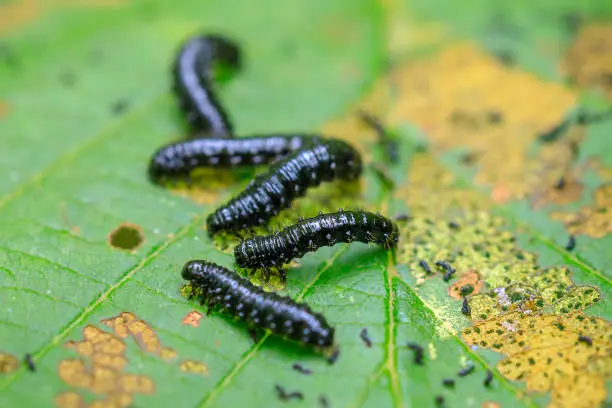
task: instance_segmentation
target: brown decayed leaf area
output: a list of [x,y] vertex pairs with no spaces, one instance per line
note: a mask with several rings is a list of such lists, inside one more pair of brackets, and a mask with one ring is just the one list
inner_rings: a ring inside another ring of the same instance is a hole
[[552,219],[563,221],[571,234],[584,234],[594,238],[601,238],[612,232],[612,183],[608,183],[599,187],[594,194],[594,203],[588,206],[583,207],[575,213],[566,213],[558,212],[550,214]]
[[48,11],[61,6],[80,6],[106,8],[107,7],[116,7],[125,3],[130,0],[32,0],[22,0],[0,5],[0,33],[15,29],[36,20],[42,14]]
[[[454,186],[454,176],[440,167],[429,154],[417,154],[411,163],[406,182],[396,193],[396,197],[407,203],[413,218],[403,227],[397,261],[408,265],[420,284],[426,284],[426,279],[439,279],[443,271],[434,266],[435,260],[447,260],[457,271],[457,277],[448,292],[457,299],[457,291],[467,283],[482,285],[479,292],[475,290],[467,296],[475,325],[464,332],[464,338],[467,343],[506,354],[506,361],[531,361],[521,353],[545,349],[554,357],[557,351],[566,353],[572,361],[564,363],[565,358],[557,357],[556,364],[520,364],[524,373],[520,375],[500,364],[500,372],[510,379],[526,381],[528,390],[536,392],[551,392],[552,401],[550,407],[575,407],[581,401],[586,380],[594,390],[587,401],[601,401],[605,396],[604,382],[610,373],[600,368],[607,365],[599,359],[612,359],[612,348],[608,345],[612,333],[612,324],[585,315],[580,311],[602,299],[598,288],[573,283],[569,269],[562,267],[543,268],[539,265],[537,254],[522,250],[518,245],[513,233],[508,230],[504,220],[491,214],[489,200],[475,191]],[[594,346],[575,345],[579,334],[591,336]],[[435,274],[427,276],[418,263],[420,259],[427,261]],[[534,380],[541,377],[551,378],[547,387]],[[516,349],[512,349],[509,342],[517,336]],[[582,350],[579,358],[569,344]],[[565,330],[552,330],[560,324]]]
[[[512,312],[494,319],[481,322],[463,331],[464,338],[468,343],[495,350],[507,356],[497,365],[500,372],[510,380],[525,381],[529,390],[540,392],[552,391],[549,407],[595,407],[602,403],[606,398],[605,378],[610,378],[610,373],[601,372],[598,368],[612,366],[612,325],[601,319],[587,316],[580,312],[561,316],[545,314],[531,315],[519,312]],[[582,335],[585,340],[578,340]]]
[[5,374],[10,373],[14,371],[18,368],[20,364],[18,359],[14,355],[4,352],[0,351],[0,374]]
[[[123,312],[116,316],[102,320],[103,324],[111,328],[115,333],[107,332],[93,325],[89,325],[83,329],[83,341],[67,341],[64,346],[75,351],[84,358],[68,358],[61,361],[58,366],[58,375],[68,386],[87,390],[102,397],[90,403],[86,403],[82,395],[72,390],[58,394],[55,399],[56,406],[63,408],[117,408],[126,407],[132,404],[134,394],[153,394],[156,386],[150,376],[131,374],[125,371],[128,361],[125,354],[127,347],[125,340],[132,337],[141,350],[167,360],[177,358],[177,353],[172,349],[162,346],[158,336],[148,324],[129,312]],[[182,371],[198,374],[207,374],[207,366],[191,360],[186,370],[184,361],[179,365]]]
[[[471,44],[461,44],[452,47],[427,60],[398,68],[392,75],[392,79],[398,89],[399,98],[388,117],[391,124],[414,123],[425,133],[435,151],[457,148],[468,148],[469,164],[477,168],[476,183],[492,187],[492,197],[499,202],[539,195],[543,186],[553,186],[571,164],[572,155],[563,153],[566,147],[558,147],[553,143],[533,156],[528,152],[539,135],[557,125],[576,102],[576,95],[557,83],[547,83],[520,69],[505,67],[494,58]],[[551,156],[555,157],[555,162],[544,162]]]
[[190,312],[183,318],[182,323],[186,325],[190,325],[194,327],[198,327],[200,321],[203,316],[202,314],[194,310]]
[[588,25],[583,27],[573,45],[568,49],[563,62],[563,67],[566,73],[572,78],[576,85],[586,88],[594,88],[599,89],[610,99],[612,99],[612,25],[601,23],[602,24]]

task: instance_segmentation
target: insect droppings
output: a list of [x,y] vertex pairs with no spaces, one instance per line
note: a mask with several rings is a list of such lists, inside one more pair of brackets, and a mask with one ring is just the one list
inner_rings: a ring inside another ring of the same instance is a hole
[[330,406],[329,402],[326,396],[324,395],[320,395],[319,398],[319,403],[321,407],[322,408],[329,408]]
[[399,237],[398,227],[395,223],[381,215],[360,211],[340,211],[336,213],[321,214],[301,221],[269,235],[258,236],[245,240],[235,247],[234,256],[237,265],[244,268],[262,268],[282,266],[295,258],[299,258],[324,246],[333,246],[337,243],[342,242],[348,243],[356,241],[366,243],[375,243],[387,250],[396,247]]
[[332,365],[336,363],[340,355],[340,351],[339,347],[336,347],[333,352],[328,358],[327,360],[328,364]]
[[457,374],[459,377],[463,377],[468,375],[474,371],[475,367],[473,364],[471,364],[461,369]]
[[444,269],[445,271],[443,278],[444,282],[448,282],[451,278],[453,274],[455,274],[456,270],[447,262],[443,261],[436,261],[435,264],[440,267]]
[[426,273],[428,275],[432,274],[431,268],[430,267],[428,263],[424,260],[420,260],[419,263],[419,264],[423,269]]
[[236,231],[264,224],[283,209],[290,207],[293,201],[297,198],[305,195],[308,189],[333,180],[354,181],[360,176],[362,167],[360,154],[350,145],[342,141],[334,139],[318,140],[299,150],[283,160],[273,164],[265,173],[259,175],[238,195],[225,204],[216,209],[207,219],[207,232],[211,237],[221,231]]
[[360,336],[361,340],[365,343],[368,348],[372,347],[372,342],[369,336],[367,328],[363,328],[360,333]]
[[578,340],[580,342],[582,342],[588,345],[588,346],[592,346],[593,342],[591,337],[586,336],[582,335],[579,335]]
[[288,297],[281,296],[274,292],[265,292],[259,287],[254,286],[250,281],[241,277],[236,273],[216,264],[201,260],[193,260],[186,263],[181,273],[183,278],[191,283],[192,287],[197,290],[192,291],[191,298],[197,292],[202,305],[207,304],[209,312],[214,307],[226,312],[256,329],[266,329],[279,336],[321,349],[333,346],[334,328],[327,323],[323,315],[313,312],[307,304],[299,303]]
[[232,40],[218,35],[197,35],[187,40],[180,48],[175,59],[173,67],[173,89],[189,123],[195,131],[218,137],[233,137],[233,127],[229,118],[212,89],[212,72],[215,65],[219,63],[239,70],[241,63],[240,50]]
[[29,371],[34,372],[36,371],[36,367],[33,359],[31,354],[29,353],[28,352],[25,356],[24,361]]
[[554,186],[554,189],[558,190],[562,190],[565,188],[566,184],[566,180],[564,177],[560,177],[557,181]]
[[408,221],[410,218],[411,217],[407,214],[399,214],[394,217],[394,219],[395,221],[402,222]]
[[300,364],[298,363],[294,363],[292,367],[295,371],[297,371],[302,374],[306,375],[310,375],[312,372],[311,370],[304,367]]
[[111,105],[111,113],[114,115],[119,115],[123,113],[129,108],[129,104],[128,100],[124,98],[121,98],[117,100]]
[[445,399],[444,398],[442,395],[437,395],[435,398],[435,405],[440,408],[444,406]]
[[281,386],[277,384],[276,386],[275,384],[275,389],[277,393],[278,398],[282,401],[285,401],[293,399],[297,399],[302,400],[304,399],[304,395],[300,392],[298,391],[288,392]]
[[455,387],[455,383],[454,379],[448,378],[444,379],[443,378],[442,385],[448,388],[453,388]]
[[469,305],[467,297],[465,297],[464,296],[462,305],[461,310],[462,313],[467,316],[471,316],[471,308]]
[[485,378],[483,382],[483,384],[485,387],[489,387],[491,384],[493,380],[493,373],[491,370],[487,370]]
[[572,235],[571,235],[568,240],[567,244],[566,244],[565,248],[567,251],[571,251],[574,249],[575,249],[576,244],[576,240],[574,236]]
[[424,363],[424,351],[423,347],[415,343],[407,343],[407,347],[413,351],[413,362],[418,365],[423,365]]
[[450,221],[448,224],[448,226],[450,229],[457,230],[460,228],[459,224],[453,221]]

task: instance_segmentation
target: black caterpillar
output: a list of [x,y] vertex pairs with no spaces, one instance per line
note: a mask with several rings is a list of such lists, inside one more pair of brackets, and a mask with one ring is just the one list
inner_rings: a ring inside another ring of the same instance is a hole
[[285,228],[281,231],[267,236],[259,236],[245,240],[234,248],[234,257],[238,266],[248,268],[256,268],[282,265],[289,262],[294,258],[300,258],[308,252],[314,251],[323,246],[332,246],[339,242],[349,242],[357,241],[367,243],[373,242],[387,249],[393,248],[397,245],[399,234],[397,225],[385,217],[368,212],[354,211],[341,211],[337,213],[322,214],[318,216],[300,221],[296,224]]
[[320,348],[327,348],[333,346],[334,328],[329,326],[323,315],[313,312],[306,304],[296,302],[288,297],[281,296],[275,293],[267,293],[236,273],[216,264],[200,260],[193,260],[186,263],[182,271],[182,277],[190,282],[193,287],[202,290],[201,304],[207,304],[209,309],[216,306],[254,327],[269,330],[273,333],[298,342]]
[[226,113],[212,90],[212,69],[215,63],[220,62],[238,70],[241,66],[239,47],[229,39],[216,35],[200,35],[190,39],[183,44],[178,53],[174,62],[173,71],[174,82],[173,89],[185,114],[188,121],[194,130],[198,132],[203,131],[217,137],[231,137],[233,133],[233,127]]
[[282,161],[276,163],[269,168],[268,172],[258,176],[240,194],[218,209],[207,218],[207,230],[210,237],[223,230],[237,231],[241,229],[265,224],[268,220],[285,208],[289,207],[294,199],[304,195],[309,187],[317,186],[322,182],[336,179],[349,180],[356,180],[361,173],[362,167],[360,155],[353,147],[342,141],[334,139],[316,139],[313,143],[304,147]]
[[152,158],[149,165],[149,176],[151,180],[157,182],[164,178],[181,177],[187,177],[195,169],[201,167],[229,168],[233,167],[269,164],[279,160],[300,149],[304,146],[311,143],[319,137],[313,135],[297,134],[295,135],[261,136],[255,136],[236,139],[216,138],[200,138],[169,144],[159,149]]

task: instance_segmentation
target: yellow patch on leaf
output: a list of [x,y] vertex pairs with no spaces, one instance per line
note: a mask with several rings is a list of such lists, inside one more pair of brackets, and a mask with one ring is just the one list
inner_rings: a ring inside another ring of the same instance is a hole
[[551,218],[556,220],[563,221],[568,231],[573,235],[584,234],[594,238],[601,238],[612,232],[612,183],[608,183],[601,186],[595,191],[593,204],[588,206],[583,207],[575,213],[565,213],[557,212],[551,214]]

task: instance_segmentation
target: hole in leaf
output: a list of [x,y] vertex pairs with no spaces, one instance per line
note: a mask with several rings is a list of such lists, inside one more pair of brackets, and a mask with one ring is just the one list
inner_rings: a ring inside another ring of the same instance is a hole
[[144,241],[144,235],[141,228],[138,225],[129,223],[122,223],[109,234],[109,243],[113,248],[131,251],[137,249]]

